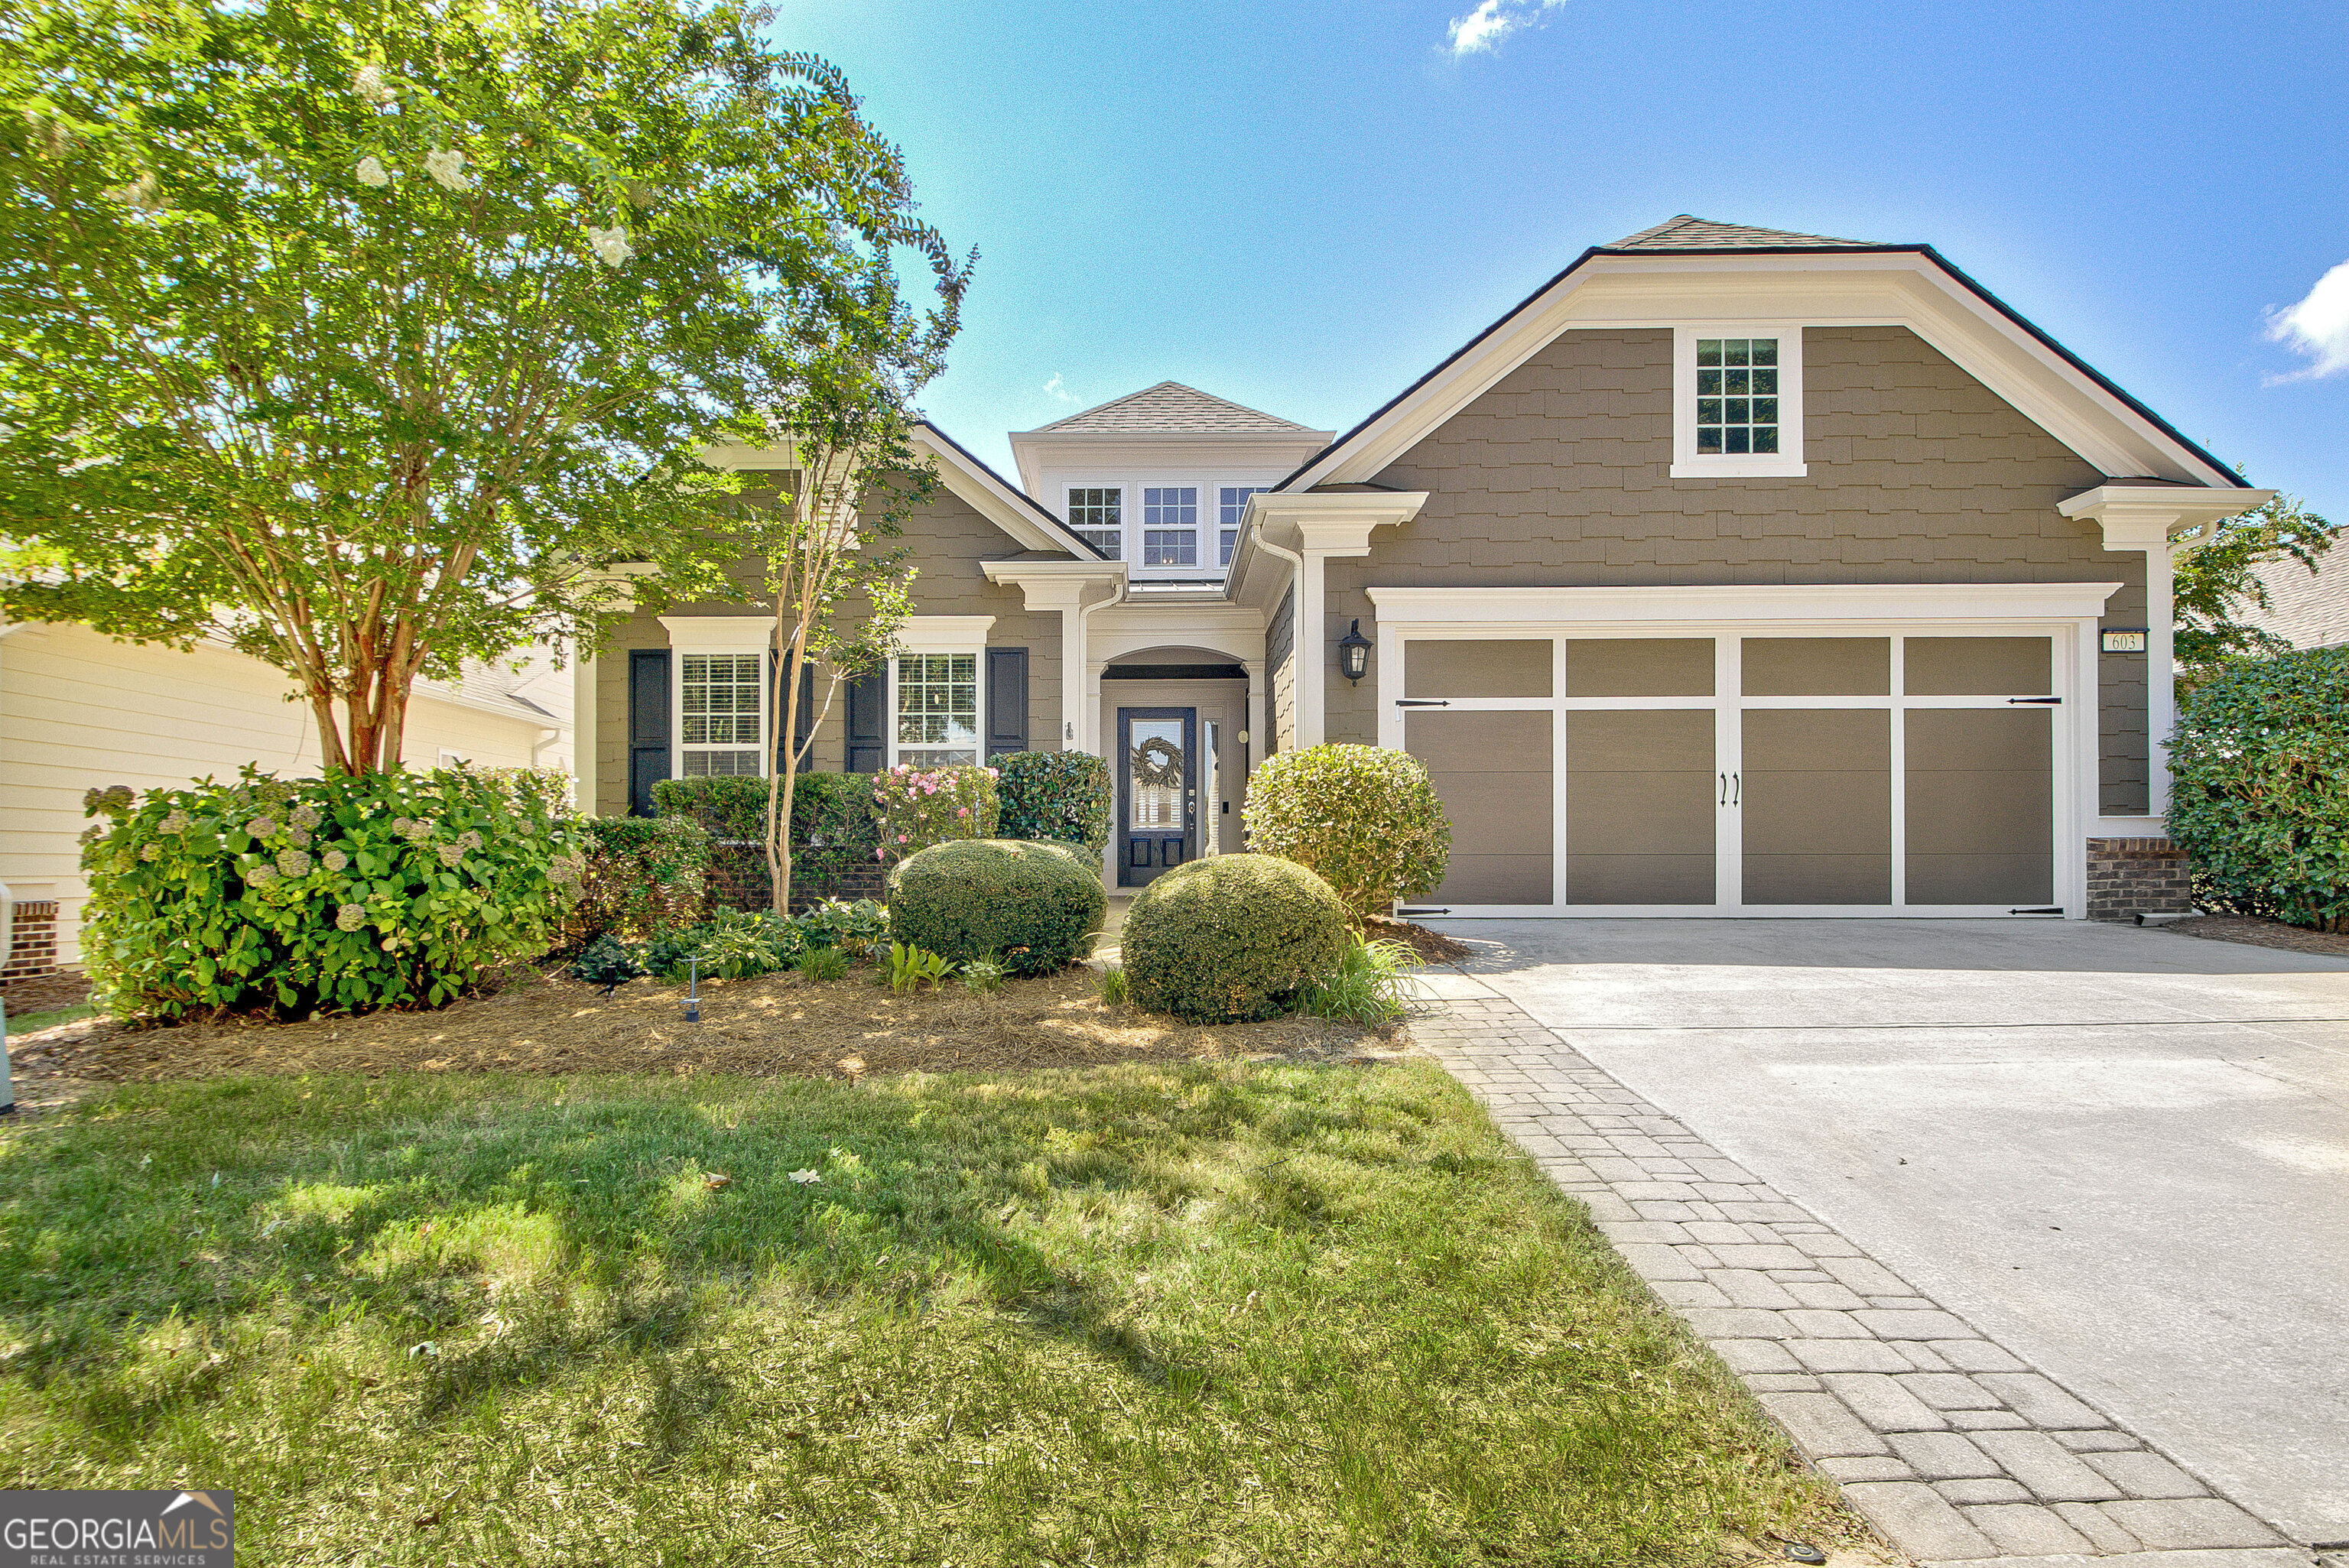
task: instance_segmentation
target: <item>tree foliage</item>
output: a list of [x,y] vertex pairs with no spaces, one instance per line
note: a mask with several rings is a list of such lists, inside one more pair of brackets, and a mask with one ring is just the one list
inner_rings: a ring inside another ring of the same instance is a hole
[[2279,635],[2235,618],[2246,610],[2271,608],[2267,586],[2254,569],[2262,564],[2289,557],[2313,574],[2338,531],[2325,518],[2307,511],[2300,498],[2280,494],[2258,509],[2217,523],[2179,550],[2174,563],[2175,650],[2178,660],[2196,678],[2206,678],[2229,659],[2283,653],[2292,645]]
[[[911,390],[934,372],[955,328],[967,268],[917,217],[903,165],[828,64],[761,41],[765,15],[729,0],[381,0],[354,7],[312,0],[38,0],[0,22],[0,536],[13,542],[0,606],[16,618],[80,620],[114,635],[181,646],[216,634],[286,672],[314,713],[330,771],[396,763],[410,682],[592,629],[619,606],[607,567],[635,562],[647,600],[704,593],[736,552],[708,520],[712,500],[741,490],[739,476],[700,459],[713,447],[776,448],[804,428],[834,449],[895,454]],[[898,259],[926,268],[926,294],[900,286]]]

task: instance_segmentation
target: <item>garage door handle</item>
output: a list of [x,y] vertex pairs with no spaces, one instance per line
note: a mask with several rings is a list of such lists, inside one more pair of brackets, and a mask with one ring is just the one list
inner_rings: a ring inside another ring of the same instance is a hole
[[2007,699],[2010,705],[2031,705],[2048,706],[2060,705],[2063,700],[2060,696],[2037,696],[2035,697],[2011,697]]
[[1719,775],[1720,789],[1719,806],[1725,808],[1728,803],[1729,784],[1727,775],[1723,773]]
[[1413,699],[1403,698],[1395,700],[1395,705],[1400,707],[1446,707],[1450,706],[1448,699]]

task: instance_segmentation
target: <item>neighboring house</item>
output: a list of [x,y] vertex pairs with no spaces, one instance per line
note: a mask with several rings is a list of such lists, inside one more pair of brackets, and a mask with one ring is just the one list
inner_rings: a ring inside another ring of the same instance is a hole
[[[2090,857],[2160,833],[2171,696],[2146,673],[2168,662],[2171,534],[2264,501],[2228,469],[1923,246],[1872,244],[1682,219],[1591,251],[1352,429],[1336,438],[1168,382],[1012,438],[1018,485],[926,426],[944,489],[908,526],[919,571],[901,658],[853,686],[815,728],[816,769],[977,760],[1019,748],[1080,748],[1113,759],[1119,807],[1104,874],[1131,887],[1190,857],[1235,849],[1247,769],[1268,754],[1328,740],[1406,748],[1428,764],[1454,824],[1450,877],[1423,903],[1456,914],[2086,914]],[[763,769],[773,755],[769,617],[759,605],[705,603],[636,619],[581,676],[581,743],[592,810],[642,812],[659,777]],[[734,451],[726,459],[749,471],[788,468],[788,454]]]
[[2349,645],[2349,556],[2329,552],[2318,558],[2319,569],[2314,574],[2296,560],[2286,557],[2261,564],[2253,571],[2268,590],[2270,603],[2266,611],[2251,606],[2240,613],[2243,622],[2282,636],[2299,648],[2309,649]]
[[[308,706],[283,700],[292,685],[280,671],[220,644],[205,643],[188,652],[119,642],[76,624],[0,624],[0,878],[19,905],[17,973],[37,969],[43,921],[53,921],[52,962],[77,963],[84,883],[78,869],[84,793],[92,787],[173,787],[204,776],[231,779],[246,762],[287,778],[316,774],[320,758],[316,727]],[[572,677],[541,654],[520,669],[473,667],[457,683],[418,682],[409,712],[403,760],[420,769],[462,760],[482,766],[572,768]]]

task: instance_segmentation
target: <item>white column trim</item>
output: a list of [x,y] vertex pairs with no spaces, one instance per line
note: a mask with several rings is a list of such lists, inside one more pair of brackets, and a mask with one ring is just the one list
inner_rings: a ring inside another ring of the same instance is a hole
[[597,686],[599,661],[596,655],[578,654],[574,646],[573,672],[574,688],[574,759],[575,808],[582,816],[597,816],[601,761],[598,748],[598,716]]

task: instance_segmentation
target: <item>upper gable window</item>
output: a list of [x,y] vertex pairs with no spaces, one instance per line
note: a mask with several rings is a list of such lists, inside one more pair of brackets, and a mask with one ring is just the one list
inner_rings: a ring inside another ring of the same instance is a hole
[[1262,486],[1221,487],[1219,503],[1219,565],[1229,567],[1248,498],[1269,488]]
[[1673,478],[1800,477],[1806,472],[1803,453],[1800,327],[1748,324],[1739,326],[1676,328],[1675,335]]
[[1198,507],[1196,487],[1144,488],[1143,494],[1143,553],[1142,562],[1144,566],[1192,566],[1197,564]]
[[1109,560],[1122,558],[1122,489],[1111,488],[1071,488],[1068,491],[1068,525]]

